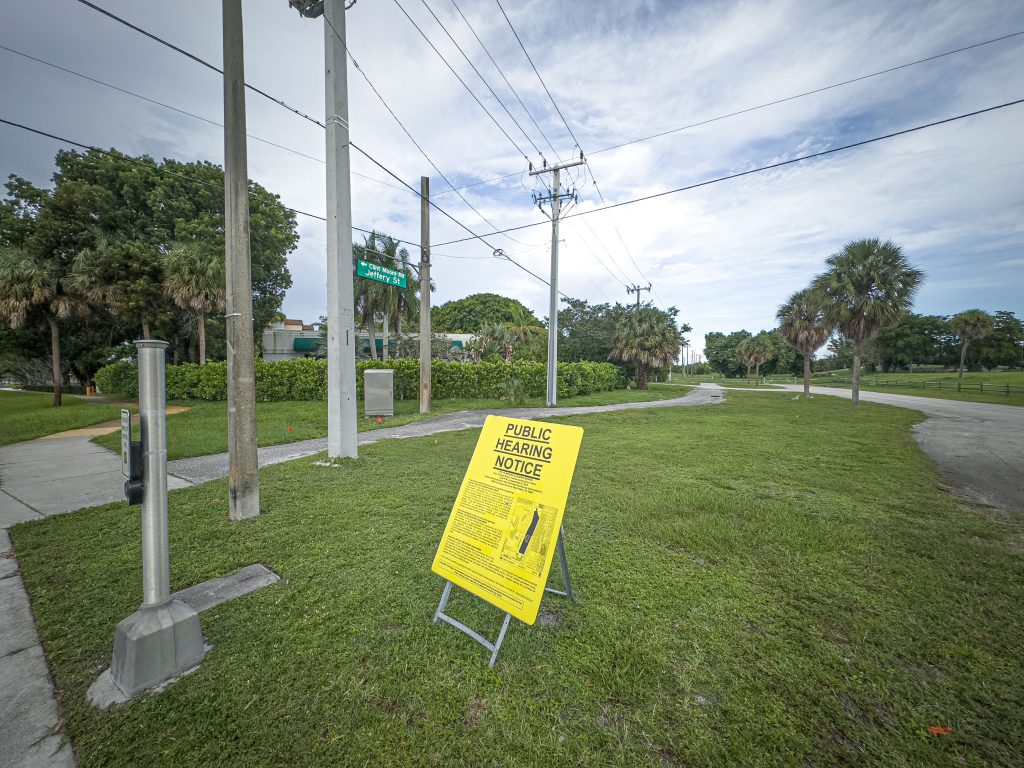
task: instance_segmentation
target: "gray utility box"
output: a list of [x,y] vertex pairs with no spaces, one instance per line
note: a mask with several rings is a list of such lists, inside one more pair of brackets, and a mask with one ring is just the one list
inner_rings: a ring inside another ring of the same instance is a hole
[[364,369],[364,409],[366,417],[383,416],[394,416],[394,400],[393,369],[368,369]]

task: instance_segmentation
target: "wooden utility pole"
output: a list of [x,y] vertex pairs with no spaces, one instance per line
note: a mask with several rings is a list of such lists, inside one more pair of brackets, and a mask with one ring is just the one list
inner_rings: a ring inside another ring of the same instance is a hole
[[223,31],[225,142],[225,225],[226,307],[229,516],[231,520],[241,520],[259,515],[259,483],[256,426],[254,354],[249,212],[242,15],[241,0],[223,0]]
[[432,404],[432,388],[431,384],[432,370],[431,318],[430,291],[430,251],[429,244],[430,238],[429,215],[429,177],[423,176],[421,180],[421,254],[419,274],[420,282],[420,413],[430,413]]

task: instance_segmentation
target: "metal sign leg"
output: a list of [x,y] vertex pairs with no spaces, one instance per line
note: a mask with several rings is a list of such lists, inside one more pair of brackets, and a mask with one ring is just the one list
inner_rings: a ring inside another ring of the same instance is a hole
[[548,587],[545,587],[545,591],[564,596],[569,600],[573,600],[573,593],[569,574],[568,563],[564,545],[564,527],[561,527],[556,547],[559,559],[564,590],[559,590]]
[[488,666],[493,668],[507,631],[512,615],[506,612],[502,627],[496,640],[493,644],[481,635],[444,612],[452,590],[453,584],[449,579],[445,585],[438,607],[435,612],[433,622],[443,621],[467,635],[492,652]]

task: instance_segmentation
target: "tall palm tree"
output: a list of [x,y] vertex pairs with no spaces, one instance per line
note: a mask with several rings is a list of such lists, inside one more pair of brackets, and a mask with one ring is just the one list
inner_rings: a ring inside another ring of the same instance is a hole
[[914,296],[923,279],[923,273],[910,265],[899,246],[890,241],[881,242],[877,238],[849,242],[844,248],[827,259],[828,271],[814,279],[812,287],[826,298],[826,317],[843,335],[854,343],[852,382],[852,398],[854,407],[859,404],[861,348],[882,329],[895,323],[901,315],[910,310]]
[[994,317],[979,309],[970,309],[962,312],[951,318],[949,325],[951,330],[960,338],[962,343],[958,378],[962,378],[964,370],[964,363],[967,350],[971,342],[986,337],[994,331]]
[[737,348],[737,358],[747,366],[747,376],[748,380],[752,366],[755,371],[755,385],[759,384],[760,376],[759,372],[760,366],[770,359],[774,351],[770,340],[767,334],[762,332],[756,336],[744,339]]
[[681,344],[681,334],[671,318],[665,313],[651,306],[645,306],[628,313],[618,325],[612,341],[612,349],[608,359],[631,363],[636,367],[637,389],[646,390],[651,369],[671,365]]
[[46,321],[51,335],[51,358],[53,382],[53,406],[62,406],[62,368],[59,323],[70,318],[86,316],[89,312],[89,304],[74,288],[75,281],[70,273],[62,273],[57,262],[33,255],[20,248],[0,249],[0,315],[14,328],[19,328],[36,318]]
[[753,356],[751,346],[752,337],[746,337],[736,346],[736,357],[738,361],[746,367],[746,377],[749,383],[751,369],[753,366]]
[[811,375],[811,362],[815,351],[825,344],[832,332],[832,325],[827,319],[822,296],[810,289],[804,289],[794,293],[778,310],[776,316],[779,323],[779,332],[789,345],[795,348],[804,358],[803,372],[804,396],[809,398],[809,391]]
[[224,253],[193,242],[180,242],[172,245],[161,258],[164,271],[164,294],[181,308],[194,314],[197,322],[200,366],[206,364],[206,345],[205,318],[208,313],[224,309],[226,288]]

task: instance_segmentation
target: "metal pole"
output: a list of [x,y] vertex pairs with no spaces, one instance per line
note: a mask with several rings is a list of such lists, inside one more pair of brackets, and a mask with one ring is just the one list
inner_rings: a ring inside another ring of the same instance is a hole
[[167,342],[155,340],[140,340],[135,342],[138,352],[140,425],[144,468],[144,489],[141,512],[143,571],[143,606],[155,606],[164,603],[170,597],[169,545],[167,499],[166,397],[164,383]]
[[327,0],[324,4],[326,136],[327,178],[327,261],[328,455],[333,458],[342,457],[358,458],[356,438],[357,420],[352,241],[348,106],[347,99],[347,66],[344,42],[346,36],[344,0]]
[[432,404],[432,372],[430,278],[430,255],[429,242],[430,238],[429,213],[429,177],[423,176],[421,180],[421,249],[420,274],[420,413],[430,413]]
[[552,211],[551,215],[552,223],[551,265],[550,276],[550,307],[549,311],[547,385],[546,400],[547,407],[555,406],[557,402],[557,351],[558,329],[558,231],[560,208],[560,168],[556,167],[553,172]]
[[241,0],[223,0],[224,111],[225,115],[225,206],[226,308],[229,483],[229,518],[236,521],[259,515],[259,485],[256,428],[253,323],[250,253],[243,40]]

